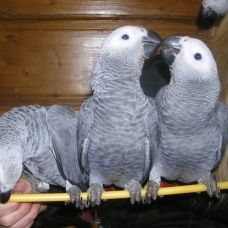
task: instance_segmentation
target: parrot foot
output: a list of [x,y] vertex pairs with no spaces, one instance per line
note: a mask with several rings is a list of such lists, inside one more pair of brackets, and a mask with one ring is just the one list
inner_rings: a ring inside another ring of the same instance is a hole
[[132,180],[128,182],[126,188],[129,192],[130,196],[130,201],[133,205],[136,202],[140,203],[141,199],[141,185],[140,183],[133,180]]
[[37,184],[37,188],[38,192],[42,193],[47,192],[50,188],[49,184],[48,184],[44,182],[39,181]]
[[88,192],[90,192],[89,198],[91,206],[94,207],[96,205],[100,205],[101,201],[101,197],[104,190],[103,187],[104,186],[100,183],[93,183],[88,190]]
[[145,199],[148,205],[149,204],[151,203],[151,198],[155,201],[157,199],[158,193],[159,188],[161,187],[159,182],[155,180],[149,180],[148,183],[147,189],[145,197]]
[[82,210],[84,207],[84,203],[81,199],[81,191],[79,187],[75,185],[72,185],[67,191],[67,192],[70,196],[70,201],[71,203],[75,203],[76,208],[79,208],[79,206]]
[[22,178],[26,180],[31,183],[32,189],[32,193],[42,193],[47,192],[50,188],[49,184],[48,184],[37,179],[31,174],[29,172],[23,171],[22,174]]
[[207,188],[207,192],[210,198],[211,197],[216,196],[218,199],[220,196],[220,188],[218,188],[217,183],[213,176],[211,175],[213,174],[209,174],[209,175],[204,176],[199,179],[198,182],[199,183],[205,184]]

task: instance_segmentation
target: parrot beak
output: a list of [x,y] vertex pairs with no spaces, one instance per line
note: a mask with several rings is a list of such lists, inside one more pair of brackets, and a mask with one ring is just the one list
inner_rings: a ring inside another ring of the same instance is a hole
[[143,36],[142,40],[143,44],[144,54],[144,58],[148,58],[155,54],[157,50],[162,39],[161,38],[156,32],[149,30],[147,30],[147,36]]
[[213,18],[217,16],[217,14],[214,10],[209,7],[205,7],[202,5],[200,10],[200,14],[203,19],[206,20],[208,18]]
[[0,195],[0,202],[2,203],[6,203],[9,199],[11,195],[11,190],[9,190],[5,192],[1,192]]
[[178,55],[179,54],[182,47],[182,45],[178,43],[182,37],[178,36],[172,36],[165,38],[160,44],[161,49],[160,50],[161,57],[162,57],[165,63],[169,66],[171,66],[173,63],[175,59],[176,55]]

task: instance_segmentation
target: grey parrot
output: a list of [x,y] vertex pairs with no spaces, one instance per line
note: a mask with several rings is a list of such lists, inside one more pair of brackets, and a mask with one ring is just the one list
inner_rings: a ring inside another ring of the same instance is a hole
[[21,176],[32,183],[33,193],[38,192],[45,192],[49,190],[49,185],[56,185],[64,187],[70,194],[72,202],[76,201],[78,207],[80,204],[80,189],[87,190],[86,182],[88,182],[88,177],[81,173],[78,161],[77,148],[76,133],[78,118],[73,110],[65,106],[55,105],[49,107],[45,107],[36,105],[31,105],[12,109],[12,110],[3,114],[0,118],[0,198],[2,203],[7,202],[11,194],[12,190]]
[[228,1],[226,0],[203,0],[202,2],[201,11],[201,15],[204,19],[207,18],[212,18],[218,16],[223,16],[227,14],[228,10]]
[[103,186],[114,185],[128,190],[130,194],[132,203],[137,202],[141,200],[141,186],[149,175],[157,143],[157,115],[154,100],[145,96],[140,86],[139,80],[145,59],[146,59],[155,53],[161,40],[158,34],[141,27],[129,26],[124,26],[114,31],[104,40],[99,52],[97,60],[93,71],[91,85],[92,83],[93,95],[84,102],[80,110],[78,125],[78,151],[80,158],[82,169],[89,174],[89,199],[92,206],[100,204],[102,192],[104,191]]
[[225,103],[219,102],[218,98],[220,90],[220,84],[218,76],[216,63],[208,47],[200,40],[188,37],[179,37],[174,36],[164,39],[161,43],[161,55],[166,63],[170,66],[171,79],[169,84],[161,89],[154,100],[157,108],[159,131],[159,142],[154,164],[150,174],[147,190],[146,197],[147,202],[157,198],[157,193],[160,186],[161,177],[170,180],[176,180],[185,183],[191,183],[193,182],[204,183],[207,187],[208,196],[219,195],[219,190],[216,182],[211,172],[219,163],[224,153],[227,144],[228,128],[228,108]]

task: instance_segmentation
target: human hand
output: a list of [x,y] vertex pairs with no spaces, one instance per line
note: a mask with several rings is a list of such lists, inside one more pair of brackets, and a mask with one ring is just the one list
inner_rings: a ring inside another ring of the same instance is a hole
[[[46,209],[46,206],[41,204],[42,203],[8,203],[4,204],[0,204],[0,227],[22,228],[27,228],[31,227],[34,221],[38,214]],[[31,185],[29,182],[22,178],[21,177],[14,189],[13,193],[20,194],[31,193],[32,189]]]

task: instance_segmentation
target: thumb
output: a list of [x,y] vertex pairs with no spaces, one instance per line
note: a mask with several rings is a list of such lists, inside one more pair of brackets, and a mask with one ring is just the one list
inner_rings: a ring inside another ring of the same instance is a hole
[[27,193],[31,193],[32,189],[31,183],[26,180],[22,178],[20,178],[15,187],[13,192],[16,193],[16,192]]

